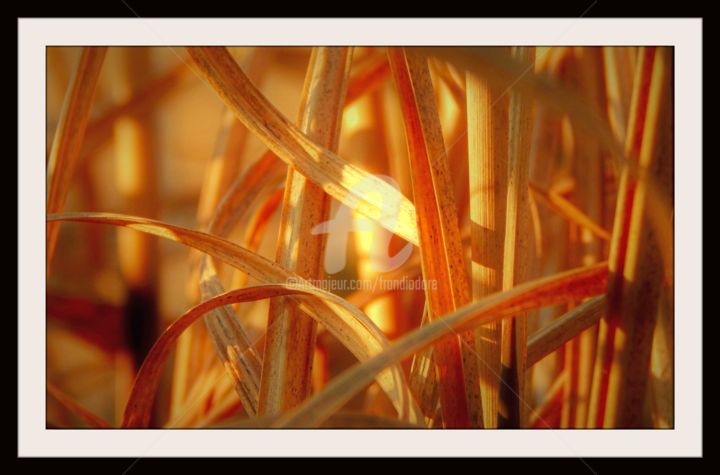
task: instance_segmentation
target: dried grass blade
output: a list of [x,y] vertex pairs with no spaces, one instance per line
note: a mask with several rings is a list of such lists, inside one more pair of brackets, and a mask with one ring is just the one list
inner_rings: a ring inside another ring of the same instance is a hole
[[542,307],[597,295],[605,290],[608,274],[606,262],[596,265],[575,269],[522,284],[508,291],[493,294],[442,317],[401,337],[382,353],[354,367],[332,380],[323,390],[289,413],[281,417],[273,426],[279,427],[298,427],[318,425],[336,411],[358,391],[371,382],[377,373],[454,332],[471,330],[481,325]]
[[264,192],[282,184],[285,177],[285,171],[283,165],[272,152],[268,151],[259,159],[253,163],[247,171],[233,182],[219,203],[208,226],[209,233],[223,236],[228,234],[234,224],[241,220],[251,208],[252,203]]
[[[97,81],[107,48],[103,47],[88,47],[83,49],[78,68],[68,88],[63,108],[54,139],[48,163],[47,180],[48,185],[46,209],[48,214],[62,212],[77,163],[87,126]],[[59,230],[59,223],[47,223],[47,270],[49,271]]]
[[189,53],[203,76],[246,126],[254,133],[280,158],[313,182],[321,186],[325,192],[411,243],[418,244],[415,210],[411,202],[386,182],[343,160],[335,154],[313,142],[286,118],[279,113],[251,83],[230,55],[224,48],[202,47],[187,48]]
[[[389,48],[388,55],[400,98],[406,127],[414,201],[416,203],[423,279],[434,284],[426,289],[430,321],[449,313],[469,302],[470,298],[452,183],[427,60],[412,49]],[[451,336],[439,342],[435,347],[434,352],[443,420],[446,427],[483,426],[476,358],[474,354],[474,334]],[[461,337],[473,352],[461,351]]]

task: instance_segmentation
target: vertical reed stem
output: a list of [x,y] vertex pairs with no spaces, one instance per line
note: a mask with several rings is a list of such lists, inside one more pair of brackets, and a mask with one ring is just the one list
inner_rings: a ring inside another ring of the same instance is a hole
[[[526,280],[529,275],[530,252],[533,248],[529,204],[529,164],[530,142],[533,107],[531,102],[516,92],[511,92],[509,111],[509,130],[508,175],[504,253],[503,290],[508,290]],[[526,315],[519,315],[514,318],[502,321],[501,359],[503,383],[500,390],[501,412],[498,424],[501,427],[524,427],[528,408],[525,396],[526,387],[525,383],[527,340],[527,324]],[[530,65],[535,60],[535,49],[531,47],[517,47],[513,53]]]
[[[469,73],[466,78],[467,102],[469,178],[472,260],[472,294],[475,301],[485,296],[502,290],[503,253],[507,190],[508,158],[508,100],[499,91]],[[479,371],[484,428],[497,428],[498,400],[501,367],[500,355],[501,323],[495,322],[483,326],[475,332],[476,350],[479,356]]]
[[[399,95],[405,121],[414,198],[420,239],[421,262],[423,277],[427,284],[426,293],[431,321],[468,303],[470,299],[452,183],[429,70],[426,58],[411,49],[390,48],[388,54]],[[443,420],[446,427],[464,427],[481,424],[482,415],[476,357],[474,353],[474,333],[468,332],[460,336],[450,335],[435,345],[434,352]]]
[[[259,415],[279,414],[297,405],[307,397],[312,387],[312,367],[315,344],[316,325],[313,319],[301,312],[293,300],[275,299],[270,304],[259,401]],[[278,263],[308,279],[320,279],[324,273],[322,267],[325,245],[325,234],[312,235],[311,231],[314,226],[329,219],[330,198],[320,187],[289,167],[287,177],[276,259]],[[344,103],[350,66],[350,52],[348,48],[329,48],[321,47],[313,50],[306,78],[300,116],[300,127],[312,139],[331,150],[337,150],[341,114]]]

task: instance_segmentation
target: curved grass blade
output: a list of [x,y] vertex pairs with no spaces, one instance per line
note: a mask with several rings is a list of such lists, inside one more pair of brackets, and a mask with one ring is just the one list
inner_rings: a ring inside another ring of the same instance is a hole
[[411,202],[388,183],[343,160],[335,154],[313,142],[286,118],[280,114],[252,84],[225,48],[205,47],[190,47],[188,51],[199,71],[242,122],[280,158],[306,177],[323,188],[325,192],[411,243],[418,244],[415,210]]
[[[77,71],[69,86],[55,135],[48,163],[47,180],[48,186],[46,208],[48,214],[59,212],[63,210],[65,202],[75,170],[86,130],[95,90],[100,71],[106,53],[107,47],[89,47],[83,49]],[[49,271],[59,230],[59,223],[48,223],[46,240],[47,254],[47,270]]]
[[[315,289],[299,276],[258,255],[220,237],[197,231],[148,219],[108,213],[68,213],[48,216],[48,221],[69,221],[95,223],[123,226],[181,243],[202,251],[250,275],[259,281],[268,283],[287,282],[306,286],[311,290]],[[322,319],[323,324],[360,360],[365,360],[385,349],[388,344],[386,337],[368,317],[347,302],[331,294],[327,294],[327,299],[336,299],[329,305],[313,299],[303,304],[303,308]],[[388,395],[399,414],[400,418],[406,418],[411,421],[421,420],[422,416],[412,398],[401,370],[396,366],[384,373],[378,376],[378,383]]]
[[545,306],[567,302],[596,295],[605,290],[608,275],[607,262],[568,271],[522,284],[508,291],[493,294],[438,319],[398,339],[382,353],[361,364],[355,366],[334,379],[320,392],[293,411],[281,417],[274,425],[278,427],[301,427],[318,425],[337,410],[358,391],[371,382],[377,373],[453,332],[466,331],[485,324]]

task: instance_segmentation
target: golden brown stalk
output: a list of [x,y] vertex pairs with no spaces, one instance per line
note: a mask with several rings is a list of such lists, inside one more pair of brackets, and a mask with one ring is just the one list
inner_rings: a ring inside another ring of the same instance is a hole
[[[89,47],[83,49],[79,65],[67,90],[66,96],[57,129],[55,133],[48,163],[47,180],[48,185],[47,194],[47,214],[56,213],[63,210],[82,145],[89,117],[97,81],[107,48],[103,47]],[[48,223],[46,228],[47,234],[46,242],[47,248],[47,272],[49,273],[59,229],[59,223]]]
[[604,422],[604,427],[644,427],[643,412],[649,376],[653,334],[656,322],[661,283],[663,276],[662,262],[659,258],[661,242],[647,212],[649,196],[647,178],[651,176],[655,177],[661,191],[671,197],[672,185],[673,138],[671,133],[673,125],[672,79],[673,69],[672,48],[661,47],[655,52],[639,159],[639,171],[630,212],[626,252],[621,274],[615,274],[608,284],[608,318],[617,322],[612,361],[608,384]]
[[[472,295],[474,301],[502,289],[503,254],[508,165],[508,100],[499,91],[473,75],[469,73],[466,78],[467,99],[468,143],[472,264]],[[476,330],[476,350],[479,356],[479,371],[484,428],[497,428],[498,400],[501,367],[500,356],[501,322],[495,322]]]
[[[308,396],[312,387],[312,366],[315,343],[316,322],[300,311],[295,302],[287,299],[273,299],[270,304],[259,403],[259,415],[276,415],[296,406]],[[326,234],[312,234],[312,229],[329,218],[330,198],[321,187],[305,178],[291,166],[288,170],[277,249],[276,262],[309,280],[320,279],[324,274],[322,266],[324,254]],[[349,48],[320,48],[313,49],[301,102],[300,127],[310,138],[331,151],[336,151],[350,65]]]
[[[533,248],[529,206],[529,164],[530,140],[533,108],[531,103],[516,92],[511,92],[509,111],[509,132],[508,177],[504,250],[502,283],[504,290],[509,290],[529,277],[530,252]],[[502,322],[501,357],[503,383],[500,390],[501,412],[498,424],[501,427],[522,427],[526,424],[527,406],[525,399],[525,386],[527,330],[526,316],[520,315],[516,318]],[[514,54],[529,64],[534,63],[535,49],[520,47],[515,50]]]
[[[617,318],[613,318],[620,306],[617,290],[608,294],[608,313],[600,322],[598,332],[597,352],[592,385],[588,423],[589,427],[602,427],[605,419],[610,371],[612,365],[616,332],[618,323]],[[633,96],[625,144],[625,155],[635,160],[639,158],[646,121],[646,116],[655,51],[655,48],[642,48],[638,55],[633,88]],[[629,235],[630,219],[636,185],[636,180],[631,168],[632,164],[628,163],[623,169],[619,187],[610,248],[609,265],[616,287],[621,286]]]
[[233,227],[244,219],[251,209],[253,202],[268,189],[272,189],[282,184],[287,176],[282,164],[272,152],[267,151],[249,167],[247,171],[241,176],[236,178],[221,200],[209,225],[208,233],[224,236],[230,233]]
[[[414,199],[417,210],[417,221],[421,244],[420,248],[423,277],[427,285],[426,293],[431,321],[453,311],[469,302],[470,298],[451,179],[430,76],[426,58],[411,49],[390,48],[388,52],[391,67],[401,101],[406,128]],[[434,351],[443,419],[445,427],[466,427],[483,424],[473,333],[460,336],[451,335],[435,344]],[[461,349],[461,337],[469,347]]]

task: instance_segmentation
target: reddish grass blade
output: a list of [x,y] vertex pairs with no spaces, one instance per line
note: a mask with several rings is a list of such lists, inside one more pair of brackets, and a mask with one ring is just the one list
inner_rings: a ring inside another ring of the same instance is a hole
[[[469,302],[470,298],[453,191],[427,60],[411,49],[389,48],[388,55],[400,98],[406,127],[414,201],[417,208],[417,214],[423,275],[426,282],[436,284],[426,289],[430,321],[449,313]],[[443,420],[446,427],[466,427],[472,424],[482,424],[476,358],[473,353],[463,354],[459,337],[474,351],[474,334],[460,336],[451,336],[439,342],[434,349]],[[465,388],[468,379],[472,386]]]

